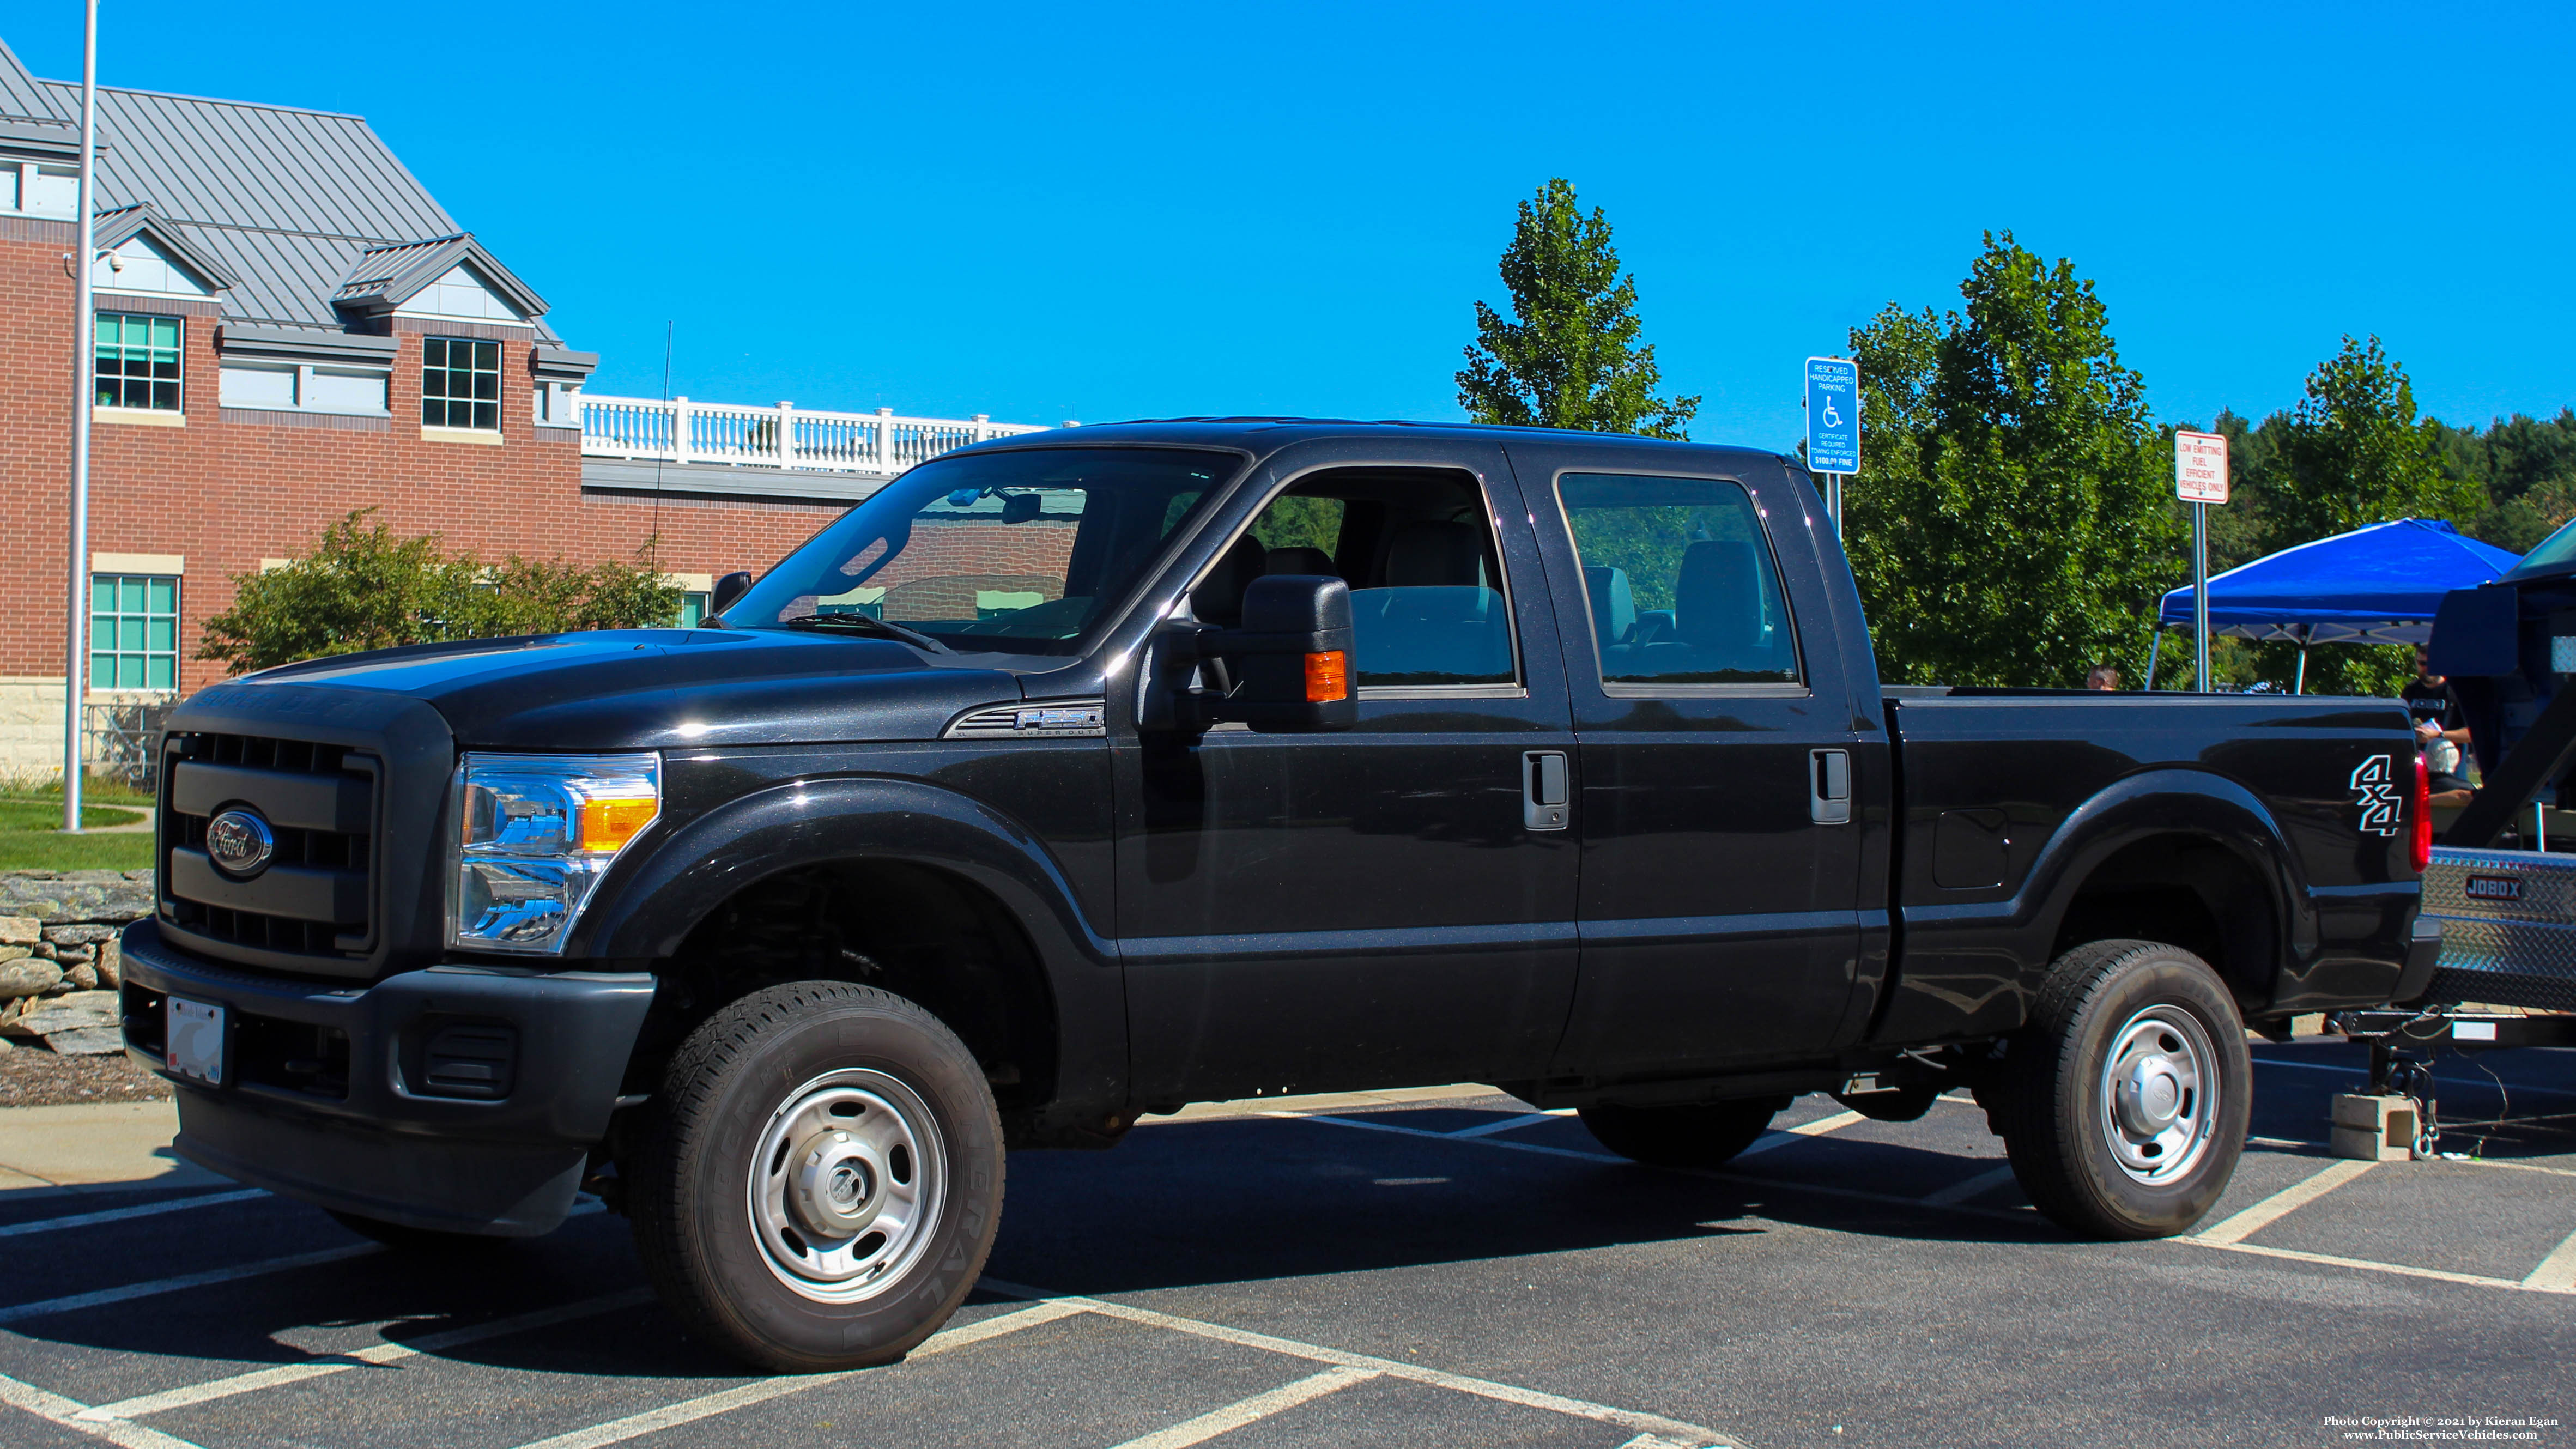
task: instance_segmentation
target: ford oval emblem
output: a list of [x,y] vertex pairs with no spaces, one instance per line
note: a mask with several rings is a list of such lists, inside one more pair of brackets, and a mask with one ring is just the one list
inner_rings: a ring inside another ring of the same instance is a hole
[[275,837],[268,823],[253,810],[235,808],[220,812],[207,824],[206,849],[211,860],[227,874],[242,878],[255,876],[267,867],[275,847]]

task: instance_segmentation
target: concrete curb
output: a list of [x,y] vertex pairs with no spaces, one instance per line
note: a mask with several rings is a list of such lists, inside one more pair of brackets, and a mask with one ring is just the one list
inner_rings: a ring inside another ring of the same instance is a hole
[[165,1100],[0,1108],[0,1202],[55,1194],[210,1186],[229,1180],[177,1160],[169,1145],[177,1132],[176,1102]]

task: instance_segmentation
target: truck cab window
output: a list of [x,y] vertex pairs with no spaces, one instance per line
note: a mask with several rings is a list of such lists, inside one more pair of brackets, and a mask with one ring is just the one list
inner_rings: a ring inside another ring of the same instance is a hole
[[1794,636],[1769,544],[1751,499],[1740,485],[1724,480],[1567,473],[1558,488],[1582,570],[1601,679],[1605,686],[1752,685],[1798,684],[1800,677]]
[[1143,570],[1209,491],[1240,467],[1235,455],[1184,449],[1059,448],[959,454],[916,467],[844,516],[767,574],[725,617],[730,628],[842,628],[861,635],[870,620],[898,624],[960,651],[1058,655],[1073,653],[1086,630],[1134,588]]
[[1480,490],[1471,475],[1446,470],[1354,468],[1309,477],[1270,502],[1191,595],[1194,614],[1203,621],[1230,624],[1239,619],[1241,594],[1252,579],[1273,573],[1343,577],[1352,590],[1358,681],[1362,688],[1509,685],[1517,680],[1511,623],[1503,592],[1500,558]]

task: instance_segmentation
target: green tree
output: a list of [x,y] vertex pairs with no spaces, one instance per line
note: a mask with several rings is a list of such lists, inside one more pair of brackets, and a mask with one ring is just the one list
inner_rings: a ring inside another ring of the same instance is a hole
[[197,658],[225,661],[235,673],[324,656],[437,641],[666,624],[677,618],[682,591],[646,567],[610,561],[590,566],[510,557],[488,566],[469,553],[446,556],[436,534],[400,539],[368,509],[356,510],[328,526],[312,551],[272,570],[233,575],[237,594],[232,608],[207,620]]
[[1554,177],[1530,200],[1519,202],[1514,238],[1500,259],[1500,275],[1511,299],[1513,317],[1507,320],[1482,301],[1475,304],[1478,342],[1464,350],[1468,366],[1456,374],[1460,403],[1477,422],[1681,438],[1701,402],[1698,396],[1666,400],[1654,395],[1661,379],[1652,344],[1640,344],[1634,277],[1621,274],[1609,224],[1598,206],[1585,217],[1570,182]]
[[[2277,455],[2258,464],[2271,551],[2383,522],[2410,517],[2444,518],[2465,526],[2477,520],[2489,501],[2481,483],[2445,466],[2439,425],[2418,420],[2409,377],[2375,336],[2362,341],[2346,336],[2337,354],[2310,373],[2301,402],[2280,424]],[[2314,694],[2391,695],[2412,675],[2412,651],[2399,647],[2336,646],[2309,650],[2305,687]],[[2297,674],[2297,646],[2277,643],[2263,646],[2257,668],[2266,676],[2287,681]]]
[[2346,336],[2337,355],[2318,366],[2307,380],[2305,396],[2289,418],[2277,478],[2271,483],[2267,505],[2283,547],[2407,516],[2473,520],[2488,501],[2476,481],[2449,475],[2440,463],[2436,425],[2418,421],[2409,378],[2374,336],[2362,342]]
[[2074,687],[2093,663],[2114,663],[2134,680],[2143,672],[2156,597],[2188,573],[2171,494],[2170,450],[2149,416],[2139,375],[2120,365],[2103,304],[2067,260],[2048,265],[2006,233],[1989,235],[1961,290],[1964,312],[1909,314],[1893,304],[1850,336],[1864,379],[1865,470],[1846,496],[1849,552],[1873,625],[1882,674],[1891,682]]

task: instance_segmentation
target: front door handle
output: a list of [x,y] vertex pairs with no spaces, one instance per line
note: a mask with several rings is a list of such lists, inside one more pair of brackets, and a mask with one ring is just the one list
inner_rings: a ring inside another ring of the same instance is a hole
[[1811,821],[1821,824],[1845,824],[1851,819],[1851,789],[1849,751],[1841,749],[1818,749],[1810,752]]
[[1524,799],[1524,826],[1529,831],[1554,831],[1567,829],[1570,818],[1570,781],[1568,755],[1561,751],[1527,751],[1523,755]]

